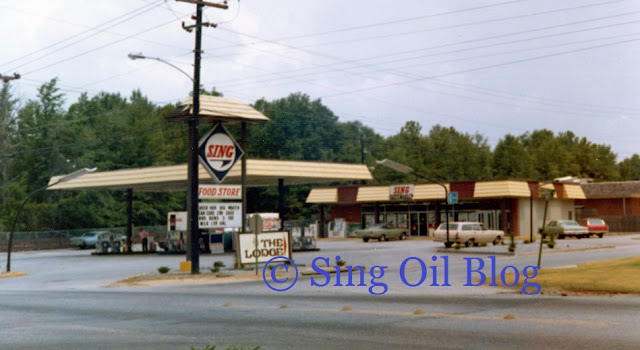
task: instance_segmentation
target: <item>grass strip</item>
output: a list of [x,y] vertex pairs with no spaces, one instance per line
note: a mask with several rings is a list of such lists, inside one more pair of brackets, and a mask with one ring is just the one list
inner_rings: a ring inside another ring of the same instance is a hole
[[[538,275],[529,281],[540,284],[543,294],[547,289],[583,293],[608,294],[640,294],[640,255],[631,257],[579,264],[575,267],[558,268],[548,269],[543,268],[538,271]],[[513,283],[514,274],[505,276],[509,284]],[[523,286],[523,279],[521,275],[519,286]]]

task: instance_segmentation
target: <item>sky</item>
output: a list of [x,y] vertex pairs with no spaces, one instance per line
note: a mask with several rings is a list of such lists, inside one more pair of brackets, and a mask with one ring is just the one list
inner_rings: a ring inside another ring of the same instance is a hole
[[[640,0],[511,0],[383,1],[289,0],[271,1],[231,0],[227,10],[208,8],[204,11],[204,20],[217,26],[203,28],[201,82],[208,91],[214,87],[225,95],[251,104],[262,97],[271,101],[299,91],[323,102],[343,121],[359,121],[384,136],[396,135],[407,121],[419,121],[425,134],[435,125],[452,126],[463,133],[484,135],[492,146],[507,134],[518,135],[544,128],[559,132],[569,131],[594,143],[610,145],[620,161],[640,151]],[[21,78],[11,82],[13,94],[23,103],[37,97],[37,87],[57,76],[68,105],[76,101],[83,91],[92,96],[102,91],[129,96],[136,88],[158,105],[186,100],[193,86],[187,75],[193,74],[194,33],[184,31],[181,23],[191,24],[196,5],[170,0],[115,0],[98,2],[75,0],[0,1],[0,75],[21,74]],[[151,59],[130,60],[129,52],[161,59],[184,71]]]

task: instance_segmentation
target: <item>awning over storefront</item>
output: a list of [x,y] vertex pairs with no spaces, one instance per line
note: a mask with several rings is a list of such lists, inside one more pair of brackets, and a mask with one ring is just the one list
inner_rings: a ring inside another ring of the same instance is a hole
[[[325,204],[354,203],[361,203],[404,202],[411,201],[415,202],[435,200],[445,200],[445,193],[442,186],[435,184],[414,184],[412,200],[392,200],[390,194],[391,185],[349,187],[317,188],[312,189],[307,199],[307,203]],[[531,197],[530,185],[542,183],[522,180],[497,180],[493,181],[476,181],[454,182],[445,184],[449,192],[459,192],[459,201],[499,198],[527,198]],[[563,192],[555,194],[555,198],[562,199],[585,199],[584,193],[578,184],[556,184],[549,185],[550,189]],[[341,195],[341,192],[348,192],[352,195]],[[533,197],[538,199],[536,190]]]
[[[367,166],[359,164],[277,160],[247,159],[247,181],[250,186],[273,186],[278,185],[278,180],[282,179],[285,185],[291,185],[338,182],[343,181],[370,181],[372,177]],[[187,165],[177,165],[107,171],[98,171],[67,182],[62,182],[49,187],[49,190],[84,190],[88,189],[107,190],[124,190],[131,189],[137,192],[159,192],[186,191],[187,185]],[[241,167],[238,162],[231,170],[224,183],[229,184],[240,184]],[[199,172],[199,182],[203,184],[210,184],[215,183],[207,172],[200,165]],[[58,181],[59,176],[53,176],[48,184],[52,184]]]

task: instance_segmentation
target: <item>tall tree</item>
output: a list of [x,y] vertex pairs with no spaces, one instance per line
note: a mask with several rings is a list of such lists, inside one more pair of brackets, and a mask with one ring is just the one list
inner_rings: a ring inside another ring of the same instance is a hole
[[493,175],[497,178],[514,178],[531,179],[536,178],[533,159],[530,154],[525,148],[521,140],[513,135],[507,134],[504,138],[499,141],[494,150],[493,155]]
[[430,173],[432,177],[450,181],[455,180],[477,180],[488,179],[492,177],[491,164],[492,159],[491,154],[491,150],[486,139],[477,133],[472,135],[460,133],[453,127],[446,128],[439,125],[434,125],[428,134],[426,148],[422,151],[425,155],[424,171]]
[[[422,127],[417,121],[407,121],[398,134],[388,137],[384,142],[385,146],[380,158],[387,158],[391,160],[411,167],[418,172],[426,176],[431,175],[424,166],[426,161],[424,151],[427,146],[427,142],[426,138],[422,133]],[[376,180],[383,183],[396,182],[411,181],[415,180],[413,176],[405,175],[395,171],[377,166],[375,172]]]
[[[9,170],[10,159],[14,156],[15,146],[14,142],[16,123],[15,124],[17,100],[13,98],[9,83],[5,83],[0,90],[0,212],[5,213],[9,212],[9,208],[15,203],[9,198],[15,198],[15,196],[11,196],[12,190],[16,190],[16,184],[12,180]],[[6,217],[0,214],[0,231],[4,230],[8,223]]]
[[[5,83],[0,90],[0,186],[4,186],[9,179],[8,166],[9,160],[12,155],[15,129],[16,125],[15,121],[16,117],[16,113],[17,99],[14,99],[12,95],[9,83]],[[3,195],[0,191],[0,199]]]
[[533,156],[535,169],[538,176],[544,179],[550,179],[570,175],[578,175],[578,168],[572,167],[571,160],[571,156],[567,148],[564,144],[558,141],[552,131],[545,129],[540,130],[536,130],[531,133],[526,133],[520,137],[528,153]]
[[269,102],[263,99],[257,101],[254,107],[265,115],[270,118],[270,122],[250,128],[249,153],[251,157],[274,159],[309,160],[318,161],[333,161],[340,158],[339,149],[341,134],[339,129],[338,118],[331,110],[322,104],[320,100],[311,101],[308,95],[297,93],[284,98]]
[[52,175],[67,173],[71,169],[66,157],[63,153],[65,128],[64,114],[62,107],[64,100],[57,86],[57,80],[55,78],[39,87],[37,100],[31,100],[18,112],[18,147],[19,153],[15,158],[18,167],[29,191],[36,189],[46,184]]
[[637,154],[633,154],[632,156],[623,160],[619,165],[619,170],[621,177],[622,181],[636,181],[640,180],[640,156]]

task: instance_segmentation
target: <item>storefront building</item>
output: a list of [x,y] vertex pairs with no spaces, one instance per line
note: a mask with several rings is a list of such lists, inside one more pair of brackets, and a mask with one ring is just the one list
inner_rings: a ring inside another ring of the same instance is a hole
[[640,232],[640,181],[627,181],[625,182],[612,182],[586,183],[581,185],[586,197],[586,199],[576,201],[579,216],[582,218],[599,218],[604,219],[609,226],[610,231],[615,232]]
[[[540,186],[541,182],[508,179],[505,180],[452,182],[445,184],[449,193],[455,194],[458,203],[447,205],[444,189],[441,185],[426,183],[349,186],[312,189],[307,199],[307,203],[319,204],[321,208],[321,216],[327,222],[342,220],[365,227],[378,223],[385,223],[392,227],[409,228],[412,236],[430,236],[432,231],[441,223],[445,221],[447,208],[449,213],[449,221],[472,221],[482,222],[487,229],[500,229],[516,235],[529,235],[532,226],[535,234],[542,225],[545,205],[545,200],[540,198],[540,188],[556,191],[553,198],[549,200],[547,208],[547,221],[565,219],[575,219],[575,200],[585,198],[580,186],[576,184],[552,184]],[[328,215],[323,215],[326,207],[330,208]],[[331,236],[330,232],[326,232],[324,236]]]

